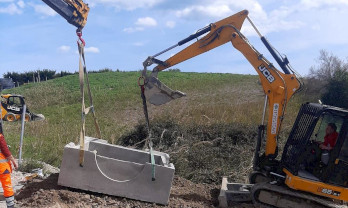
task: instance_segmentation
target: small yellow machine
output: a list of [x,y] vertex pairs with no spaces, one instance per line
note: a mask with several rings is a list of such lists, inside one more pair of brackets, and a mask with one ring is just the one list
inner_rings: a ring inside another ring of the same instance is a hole
[[[3,120],[6,121],[13,122],[21,119],[23,110],[23,107],[25,103],[25,99],[24,97],[20,95],[7,94],[5,95],[1,95],[1,115]],[[25,120],[28,121],[36,121],[43,120],[46,118],[41,114],[35,114],[30,112],[28,108],[26,108],[25,116]]]

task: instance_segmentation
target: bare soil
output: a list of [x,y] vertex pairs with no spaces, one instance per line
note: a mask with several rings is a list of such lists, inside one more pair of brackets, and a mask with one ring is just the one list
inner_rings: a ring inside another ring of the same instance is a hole
[[[16,197],[17,204],[21,207],[59,207],[63,208],[78,207],[123,207],[127,208],[146,207],[214,207],[218,206],[219,187],[217,185],[205,184],[196,184],[183,178],[176,176],[173,181],[170,197],[169,204],[165,206],[118,197],[83,191],[64,187],[57,185],[58,178],[58,174],[53,174],[45,179],[35,179],[27,184],[17,192]],[[236,207],[253,207],[251,204],[244,204]]]

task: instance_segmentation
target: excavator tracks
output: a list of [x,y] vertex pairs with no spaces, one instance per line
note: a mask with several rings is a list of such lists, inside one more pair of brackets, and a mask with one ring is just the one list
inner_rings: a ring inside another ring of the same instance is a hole
[[302,192],[294,190],[289,189],[288,187],[270,184],[271,183],[259,183],[254,185],[251,190],[251,196],[255,207],[264,208],[275,208],[273,207],[282,208],[328,208],[326,207],[333,208],[347,208],[347,206],[338,204],[332,201],[326,199],[322,197],[315,196]]

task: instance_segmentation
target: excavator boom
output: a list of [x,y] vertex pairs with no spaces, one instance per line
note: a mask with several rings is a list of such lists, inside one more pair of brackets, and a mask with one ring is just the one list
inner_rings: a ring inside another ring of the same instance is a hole
[[87,21],[88,11],[89,13],[89,8],[87,4],[86,4],[81,0],[41,0],[44,2],[63,17],[64,18],[71,24],[75,26],[79,29],[81,30],[85,25]]
[[[180,46],[208,32],[205,36],[196,42],[187,47],[164,62],[164,64],[159,63],[159,65],[155,67],[154,71],[161,71],[184,61],[206,52],[210,50],[220,46],[230,41],[231,39],[231,33],[226,33],[228,32],[221,33],[222,28],[226,27],[228,25],[233,26],[229,29],[235,30],[233,28],[239,31],[241,28],[244,21],[248,14],[248,10],[244,10],[231,16],[214,23],[213,23],[206,27],[201,29],[196,33],[180,41],[174,46],[170,47],[169,50],[177,46]],[[154,58],[163,53],[158,53],[150,58]],[[165,52],[169,49],[167,49],[163,52]]]
[[[270,107],[267,128],[266,148],[265,155],[274,159],[277,155],[277,139],[287,103],[291,97],[300,87],[300,83],[296,76],[288,65],[288,60],[278,56],[266,39],[260,35],[262,40],[268,49],[282,68],[283,72],[276,69],[271,62],[270,62],[250,44],[246,37],[240,31],[243,23],[246,18],[253,24],[248,17],[248,11],[244,10],[220,21],[213,23],[194,34],[180,41],[175,45],[157,54],[146,59],[143,64],[146,72],[146,67],[154,63],[158,64],[153,70],[146,83],[147,84],[145,93],[150,103],[158,105],[163,104],[173,99],[183,96],[184,94],[178,91],[174,91],[163,84],[157,79],[157,73],[163,70],[220,46],[226,43],[231,42],[234,47],[241,52],[254,68],[260,77],[261,83],[268,102],[264,102]],[[177,46],[183,45],[185,43],[196,38],[204,33],[208,33],[205,36],[185,48],[165,61],[161,61],[155,58],[165,52]],[[142,76],[147,76],[144,72]]]

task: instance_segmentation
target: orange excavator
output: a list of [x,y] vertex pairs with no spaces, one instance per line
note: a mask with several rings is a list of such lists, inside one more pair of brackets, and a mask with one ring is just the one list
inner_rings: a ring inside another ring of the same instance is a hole
[[[302,105],[287,141],[280,159],[278,159],[278,139],[287,104],[292,96],[301,89],[301,83],[297,74],[291,67],[287,58],[280,55],[271,45],[266,38],[262,36],[248,16],[248,11],[244,10],[231,16],[209,25],[161,52],[147,58],[143,63],[144,69],[142,75],[144,87],[144,95],[149,102],[157,106],[186,95],[179,91],[174,91],[165,85],[157,78],[158,72],[199,55],[229,42],[239,51],[243,54],[259,75],[265,96],[265,102],[263,112],[262,122],[259,126],[258,137],[256,144],[253,166],[254,171],[250,175],[250,186],[241,186],[247,199],[252,201],[257,207],[346,207],[342,205],[348,201],[348,110],[315,103],[306,103]],[[248,40],[241,32],[241,28],[246,18],[260,37],[262,42],[277,62],[282,71],[278,69],[250,44]],[[329,123],[335,123],[338,136],[335,146],[330,151],[325,151],[320,148],[320,144],[324,142],[325,129]],[[198,40],[165,61],[161,61],[155,57],[195,39]],[[226,201],[219,206],[226,206],[231,202],[239,200],[234,200],[235,195],[241,194],[227,188],[223,193]],[[153,64],[157,64],[149,76],[146,69]],[[265,149],[261,155],[261,145],[265,141]],[[265,118],[268,111],[268,119]]]

